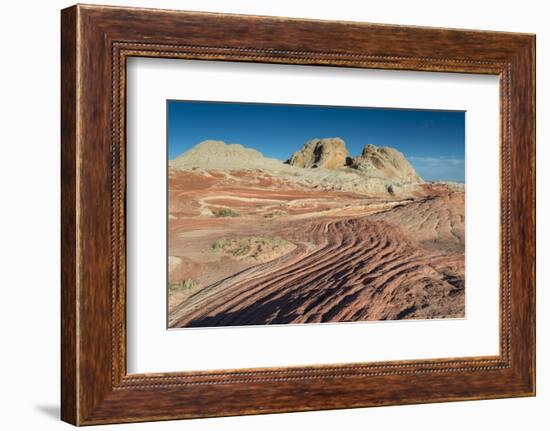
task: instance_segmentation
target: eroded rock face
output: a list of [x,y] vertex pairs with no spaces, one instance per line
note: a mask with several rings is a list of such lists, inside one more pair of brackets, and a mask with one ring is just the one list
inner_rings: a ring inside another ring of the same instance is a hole
[[390,195],[402,197],[409,197],[419,192],[422,180],[400,151],[387,147],[379,148],[373,145],[367,145],[359,156],[352,159],[343,140],[339,138],[311,139],[286,162],[263,156],[259,151],[236,144],[227,144],[221,141],[204,141],[169,162],[170,169],[180,170],[219,171],[226,173],[241,171],[265,172],[272,176],[307,188],[314,187],[324,190],[333,190],[380,195]]
[[323,139],[314,139],[307,142],[300,150],[295,152],[287,162],[293,166],[304,168],[318,168],[335,169],[349,165],[353,162],[349,154],[344,141],[339,138],[325,138]]
[[366,177],[406,183],[418,183],[423,181],[401,152],[393,148],[387,147],[380,147],[370,144],[364,147],[362,154],[354,158],[351,157],[343,140],[339,138],[325,138],[323,139],[314,139],[307,142],[300,150],[295,152],[287,162],[292,166],[303,168],[322,168],[335,170],[347,167],[355,170]]
[[411,183],[418,183],[423,182],[412,166],[401,152],[391,147],[380,147],[370,144],[364,147],[361,155],[356,157],[353,162],[352,167],[369,177],[374,178],[382,178],[387,180]]
[[283,163],[277,160],[265,157],[258,151],[254,149],[245,147],[239,144],[227,144],[223,141],[207,140],[202,142],[173,160],[169,162],[172,167],[183,169],[198,168],[224,170],[253,169],[266,169],[270,170],[283,168]]

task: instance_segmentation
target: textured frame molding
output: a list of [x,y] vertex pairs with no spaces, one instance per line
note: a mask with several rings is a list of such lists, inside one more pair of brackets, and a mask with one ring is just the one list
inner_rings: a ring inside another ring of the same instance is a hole
[[[90,424],[383,405],[534,395],[535,369],[535,261],[534,35],[345,23],[80,5],[62,11],[62,419],[74,424]],[[499,356],[237,370],[126,375],[125,245],[126,59],[132,56],[390,69],[494,74],[500,76],[501,134],[501,203],[500,352]]]

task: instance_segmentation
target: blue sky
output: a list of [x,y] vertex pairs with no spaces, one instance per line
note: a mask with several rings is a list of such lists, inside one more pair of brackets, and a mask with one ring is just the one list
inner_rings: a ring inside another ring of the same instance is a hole
[[316,106],[271,104],[175,101],[169,100],[167,104],[168,150],[169,158],[173,159],[202,141],[209,139],[241,144],[259,151],[268,157],[286,160],[307,141],[314,138],[339,137],[343,139],[352,156],[359,155],[366,144],[393,147],[401,151],[425,180],[445,180],[464,181],[465,137],[465,113],[461,111],[450,111]]

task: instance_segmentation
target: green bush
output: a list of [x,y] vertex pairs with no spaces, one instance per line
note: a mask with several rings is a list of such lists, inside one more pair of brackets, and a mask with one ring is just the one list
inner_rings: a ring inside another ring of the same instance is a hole
[[241,215],[237,212],[231,209],[227,208],[222,208],[217,210],[213,210],[212,212],[215,217],[237,217]]

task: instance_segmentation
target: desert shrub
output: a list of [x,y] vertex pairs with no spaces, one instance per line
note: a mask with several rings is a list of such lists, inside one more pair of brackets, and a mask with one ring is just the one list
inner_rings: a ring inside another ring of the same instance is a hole
[[264,216],[266,218],[274,218],[286,215],[287,214],[283,211],[279,210],[274,210]]
[[228,241],[229,240],[223,239],[218,239],[211,244],[211,248],[216,251],[218,250],[222,250]]
[[237,212],[229,208],[220,208],[222,209],[213,210],[212,212],[215,217],[237,217],[241,215]]
[[231,255],[236,256],[243,256],[248,254],[251,250],[249,242],[246,240],[238,240],[220,239],[215,241],[211,244],[211,248],[215,251],[222,251],[226,252]]
[[214,241],[210,246],[212,251],[225,254],[240,259],[257,260],[262,261],[266,259],[270,259],[274,256],[280,255],[290,250],[293,246],[291,243],[281,238],[265,237],[244,237],[242,238],[230,239],[224,238]]
[[169,290],[172,291],[188,291],[196,289],[198,287],[198,283],[191,279],[185,279],[175,283],[173,283],[169,285]]

